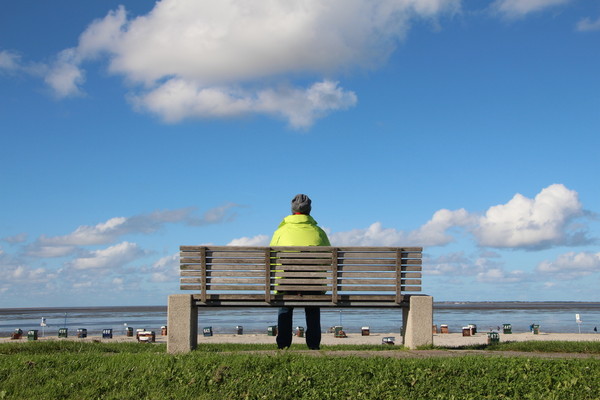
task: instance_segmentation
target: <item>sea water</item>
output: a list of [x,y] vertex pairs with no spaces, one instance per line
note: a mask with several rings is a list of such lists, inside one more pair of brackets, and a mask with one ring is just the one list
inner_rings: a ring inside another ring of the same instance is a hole
[[[513,333],[528,332],[532,324],[540,325],[540,332],[565,333],[593,333],[595,327],[600,327],[600,302],[435,302],[434,307],[434,322],[438,327],[442,324],[448,325],[450,332],[461,332],[463,325],[476,324],[479,332],[500,329],[506,324],[511,324]],[[125,306],[119,307],[26,308],[18,309],[0,309],[0,337],[7,337],[16,329],[29,330],[37,328],[39,335],[56,336],[59,328],[68,327],[70,335],[75,335],[78,328],[86,328],[89,335],[101,335],[102,329],[112,329],[114,335],[124,335],[127,328],[153,330],[160,333],[161,326],[167,326],[167,306]],[[359,333],[364,326],[368,326],[373,333],[399,333],[402,325],[402,313],[401,309],[377,308],[345,308],[341,309],[321,308],[321,322],[323,331],[334,326],[342,326],[347,333]],[[267,333],[268,326],[277,325],[277,308],[201,308],[199,314],[199,329],[211,326],[214,334],[235,334],[238,326],[243,326],[243,333]],[[294,313],[294,326],[305,326],[303,309],[299,306]],[[580,324],[575,320],[578,313],[580,317]],[[46,326],[42,326],[43,317]]]

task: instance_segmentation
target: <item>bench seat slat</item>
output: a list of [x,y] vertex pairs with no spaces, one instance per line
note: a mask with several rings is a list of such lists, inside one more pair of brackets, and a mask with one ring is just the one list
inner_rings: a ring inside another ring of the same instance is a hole
[[[252,259],[260,259],[264,258],[264,254],[260,252],[235,252],[231,251],[225,252],[215,252],[210,250],[206,252],[207,257],[216,258],[238,258],[240,257]],[[180,251],[180,258],[197,258],[201,257],[201,251],[190,252],[186,252]]]
[[[337,258],[352,259],[396,259],[396,251],[390,252],[348,252],[340,251]],[[401,251],[401,258],[412,259],[421,259],[421,253],[415,252],[407,252]]]
[[235,258],[243,256],[244,258],[248,258],[263,259],[264,257],[264,251],[232,251],[231,249],[227,251],[207,251],[207,257],[216,258],[230,258],[234,257]]
[[[207,284],[206,285],[208,289],[223,283],[232,283],[230,284],[239,283],[252,284],[259,285],[264,288],[264,280],[259,279],[247,278],[212,278],[212,280],[208,279],[206,280]],[[181,278],[181,284],[201,284],[201,278],[193,278]],[[224,282],[220,280],[227,280],[230,282]]]
[[246,264],[259,265],[264,266],[264,256],[262,259],[250,258],[209,258],[208,255],[206,260],[207,264]]
[[339,285],[337,289],[341,292],[346,291],[361,291],[365,292],[376,291],[382,291],[395,292],[396,288],[396,285],[387,285],[377,286],[373,285],[365,286]]
[[[386,272],[390,272],[393,270],[387,270],[383,271],[379,270],[366,270],[358,268],[349,270],[346,268],[338,272],[338,276],[357,276],[356,273],[365,273],[365,276],[372,277],[378,277],[393,276],[391,275],[382,275]],[[254,272],[258,274],[264,274],[263,270],[254,269],[236,268],[218,269],[212,268],[206,272],[214,276],[222,272],[220,271],[243,271]],[[184,270],[180,271],[181,276],[200,276],[200,270],[193,269],[195,270]],[[421,278],[421,272],[402,272],[402,276],[406,278]],[[300,267],[295,269],[289,269],[289,271],[303,271],[305,268]],[[318,271],[321,272],[325,272],[330,273],[330,271]]]
[[[206,275],[208,278],[213,277],[213,278],[218,277],[248,277],[257,278],[264,277],[263,271],[254,271],[250,272],[246,271],[241,272],[239,271],[207,271]],[[182,277],[196,277],[200,278],[202,276],[200,271],[182,271],[180,275]]]
[[308,252],[310,253],[304,252],[305,253],[299,252],[271,252],[270,254],[271,258],[322,258],[331,259],[332,257],[331,252]]
[[338,278],[338,284],[343,285],[365,285],[369,284],[378,285],[395,285],[396,282],[395,279],[355,279],[349,278],[351,279]]
[[[207,257],[206,264],[245,264],[260,265],[264,265],[264,259],[239,259],[233,258],[211,259]],[[193,264],[199,264],[202,262],[201,258],[186,257],[184,258],[180,258],[180,263]]]
[[[244,278],[239,278],[235,277],[233,278],[207,278],[207,289],[210,289],[211,286],[217,284],[223,284],[225,283],[230,284],[234,284],[238,283],[243,284],[249,284],[264,285],[264,279]],[[181,278],[181,284],[201,284],[201,278]]]
[[264,271],[264,265],[258,264],[251,265],[229,264],[210,264],[206,266],[208,270],[218,271],[233,270],[257,270]]
[[209,270],[207,273],[207,277],[247,277],[264,278],[264,273],[262,270],[250,271],[220,271]]
[[[341,259],[343,260],[338,259],[338,265],[387,265],[396,266],[396,261],[387,259],[383,260],[371,259],[358,260],[348,259]],[[421,265],[421,261],[413,259],[402,259],[400,265]]]
[[283,259],[279,258],[273,265],[285,265],[283,266],[292,265],[308,265],[306,266],[315,265],[327,265],[325,266],[331,265],[331,259],[305,259],[293,258]]
[[[338,290],[341,292],[348,291],[360,291],[364,292],[377,291],[386,291],[391,292],[395,291],[395,286],[383,287],[361,286],[340,286]],[[420,291],[420,287],[406,286],[401,286],[401,291]]]
[[342,259],[338,259],[338,266],[349,265],[381,265],[396,266],[396,260],[386,259],[364,259],[360,260],[346,259],[348,258]]
[[215,284],[253,284],[264,285],[264,277],[260,276],[262,277],[256,278],[241,278],[237,277],[225,278],[227,277],[209,278],[207,280],[207,288]]
[[281,285],[283,286],[289,284],[310,284],[318,286],[325,284],[330,285],[334,280],[330,277],[326,278],[321,278],[316,281],[315,279],[302,279],[286,278],[285,280],[275,279],[271,279],[271,285]]
[[[264,294],[207,294],[207,301],[220,300],[235,300],[239,299],[244,300],[255,300],[259,301],[264,300]],[[352,294],[347,294],[345,295],[340,295],[340,300],[353,301],[364,301],[368,300],[379,301],[392,301],[395,299],[395,295],[372,294],[368,295]],[[273,294],[273,300],[290,300],[299,298],[295,295]],[[323,300],[324,301],[331,300],[331,295],[310,295],[315,299]],[[200,295],[193,295],[194,302],[200,300]]]
[[[247,265],[218,265],[220,266],[212,265],[208,265],[206,270],[213,271],[260,271],[264,273],[264,266],[252,265],[253,266]],[[180,271],[189,271],[191,272],[196,271],[200,271],[200,265],[192,264],[194,265],[185,264],[180,265]]]
[[312,268],[306,265],[284,265],[286,266],[278,265],[271,266],[271,271],[275,272],[288,271],[295,271],[318,272],[327,272],[331,273],[331,269],[327,268],[330,266],[317,265]]
[[[213,290],[216,291],[261,291],[264,293],[264,281],[263,283],[262,281],[256,285],[227,285],[225,284],[211,285],[206,289],[209,291]],[[265,297],[263,293],[263,298]]]
[[277,271],[272,274],[273,277],[278,277],[282,278],[289,277],[298,277],[305,278],[309,277],[316,278],[326,278],[331,276],[332,275],[328,272],[297,272],[281,271]]
[[338,272],[338,277],[355,278],[375,278],[375,277],[379,278],[396,279],[396,272],[363,272],[345,271],[343,272]]
[[375,271],[373,272],[382,271],[396,271],[396,265],[378,265],[377,266],[371,265],[365,265],[361,266],[357,265],[338,265],[338,271]]

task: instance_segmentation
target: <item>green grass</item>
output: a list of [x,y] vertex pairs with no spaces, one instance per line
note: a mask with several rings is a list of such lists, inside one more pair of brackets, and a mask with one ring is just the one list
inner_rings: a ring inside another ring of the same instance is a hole
[[600,354],[600,342],[588,342],[582,341],[578,342],[572,341],[526,341],[524,342],[503,342],[493,345],[474,345],[454,347],[452,349],[473,350],[511,351],[530,352],[547,352],[570,353]]
[[[348,356],[326,356],[322,351],[318,357],[294,350],[257,353],[250,351],[274,348],[268,345],[204,345],[197,351],[181,355],[168,355],[163,344],[117,343],[98,343],[67,341],[48,341],[44,342],[9,343],[0,345],[0,399],[273,399],[546,399],[597,399],[600,392],[600,360],[590,358],[578,359],[540,359],[468,356],[453,358],[399,358]],[[344,346],[348,350],[359,350],[364,347]],[[554,342],[552,348],[562,348],[562,342]],[[394,346],[376,346],[390,351]]]

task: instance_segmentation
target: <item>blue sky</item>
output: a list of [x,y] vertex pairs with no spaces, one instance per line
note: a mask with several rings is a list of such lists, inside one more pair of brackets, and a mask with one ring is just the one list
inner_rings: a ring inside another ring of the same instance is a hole
[[307,193],[313,200],[313,215],[336,245],[424,246],[424,291],[439,301],[551,300],[599,301],[600,253],[600,186],[595,180],[600,168],[600,3],[586,0],[514,0],[294,1],[106,1],[84,2],[69,0],[50,2],[25,0],[0,4],[0,307],[166,304],[167,295],[178,292],[178,245],[266,245],[296,193]]

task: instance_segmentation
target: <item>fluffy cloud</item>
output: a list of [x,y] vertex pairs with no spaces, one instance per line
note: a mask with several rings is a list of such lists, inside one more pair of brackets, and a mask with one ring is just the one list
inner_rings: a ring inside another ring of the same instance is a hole
[[329,235],[332,245],[337,246],[372,246],[376,245],[381,246],[391,246],[401,244],[399,243],[407,244],[407,233],[391,228],[384,228],[380,222],[376,222],[365,229],[356,229],[344,232],[337,232]]
[[481,271],[474,268],[474,263],[462,252],[455,252],[453,253],[449,253],[436,258],[431,259],[431,258],[424,260],[423,265],[423,271],[426,276],[469,276]]
[[79,88],[85,81],[85,72],[77,66],[80,58],[75,49],[66,49],[59,54],[56,61],[45,77],[45,81],[54,91],[58,97],[77,96],[83,95],[83,91]]
[[407,232],[390,228],[384,228],[381,222],[376,222],[364,229],[355,229],[344,232],[336,232],[330,235],[330,240],[333,245],[338,246],[442,246],[453,241],[453,237],[447,234],[447,230],[456,226],[464,226],[468,221],[472,219],[465,210],[458,210],[454,211],[446,210],[438,210],[427,223],[415,231]]
[[7,51],[0,51],[0,71],[13,72],[21,69],[20,59],[19,55],[13,52]]
[[270,237],[266,235],[261,234],[253,237],[243,237],[234,239],[227,244],[229,246],[268,246],[270,241]]
[[585,18],[579,21],[576,26],[576,30],[579,31],[583,32],[590,31],[596,31],[600,30],[600,17],[595,20],[595,21],[589,18]]
[[[148,14],[128,20],[125,8],[121,6],[103,18],[93,22],[80,36],[78,46],[61,52],[47,80],[60,96],[79,95],[84,81],[83,62],[105,55],[109,58],[109,72],[124,76],[128,82],[138,84],[139,92],[131,97],[137,107],[151,111],[169,122],[192,117],[220,117],[257,113],[282,116],[294,127],[306,127],[328,112],[349,108],[356,104],[356,95],[326,78],[349,70],[374,68],[385,61],[409,28],[411,18],[434,18],[443,13],[453,13],[459,9],[460,0],[387,0],[375,2],[364,0],[333,0],[325,2],[314,0],[295,2],[275,0],[257,2],[248,0],[234,1],[161,0]],[[318,77],[316,81],[304,87],[279,86],[289,78]]]
[[180,254],[177,253],[167,256],[161,258],[152,265],[151,281],[154,282],[177,282],[179,278],[179,255]]
[[28,236],[27,233],[22,233],[8,237],[5,237],[1,239],[0,240],[4,241],[10,244],[15,244],[22,243],[26,241]]
[[462,278],[474,278],[477,282],[486,283],[497,283],[501,284],[522,282],[530,279],[531,275],[519,270],[511,271],[506,270],[500,261],[496,260],[498,255],[494,253],[486,252],[477,257],[472,258],[467,256],[462,252],[446,254],[436,258],[428,259],[424,260],[424,276],[432,276],[453,277],[457,284],[463,284]]
[[381,222],[374,223],[365,229],[355,229],[350,231],[333,233],[330,237],[332,244],[340,246],[396,246],[400,245],[405,246],[409,245],[422,246],[441,246],[451,242],[455,239],[447,233],[449,229],[468,226],[474,221],[474,217],[463,209],[451,211],[453,210],[442,209],[436,212],[430,220],[417,230],[407,232],[390,228],[383,228]]
[[571,233],[569,225],[573,219],[583,214],[582,206],[578,199],[578,194],[560,184],[555,184],[543,189],[533,200],[517,193],[508,203],[491,207],[479,221],[474,233],[480,245],[492,247],[519,247],[542,248],[560,244],[564,245],[582,243],[587,240],[581,232]]
[[572,0],[497,0],[492,4],[492,8],[499,13],[510,18],[516,18],[524,16],[530,13],[542,11],[548,8],[568,3]]
[[[34,255],[43,251],[50,252],[52,247],[57,248],[63,248],[66,253],[68,246],[80,246],[106,244],[113,242],[123,235],[132,234],[150,234],[159,230],[167,223],[181,223],[192,226],[201,226],[223,222],[235,218],[231,211],[238,205],[230,203],[208,210],[201,218],[194,215],[195,208],[188,208],[172,210],[157,211],[147,214],[142,214],[130,217],[116,217],[92,226],[82,225],[69,235],[51,237],[41,236],[30,248],[30,254]],[[59,254],[62,250],[56,250]]]
[[339,88],[337,82],[325,81],[316,83],[307,89],[301,88],[283,87],[263,89],[255,93],[237,88],[217,87],[204,88],[198,86],[195,82],[178,79],[172,79],[157,88],[142,95],[131,98],[137,108],[149,110],[162,116],[166,122],[176,122],[185,118],[198,117],[226,117],[257,113],[269,114],[287,119],[293,128],[305,128],[311,125],[316,118],[326,114],[330,111],[347,109],[355,105],[357,100],[355,94]]
[[46,271],[44,268],[39,268],[33,269],[23,265],[19,265],[1,269],[2,273],[3,281],[22,281],[37,280],[46,275]]
[[581,253],[572,252],[560,255],[555,261],[542,261],[536,268],[536,272],[544,274],[549,274],[561,279],[572,279],[600,272],[600,253],[580,252]]
[[528,279],[528,275],[522,271],[507,271],[501,268],[493,268],[481,272],[477,274],[477,281],[484,283],[514,283],[521,282]]
[[453,211],[451,210],[443,209],[434,213],[433,218],[417,230],[412,232],[408,236],[409,243],[423,243],[423,245],[434,246],[444,245],[453,241],[453,237],[446,232],[452,228],[459,227],[467,227],[475,222],[475,217],[463,209]]
[[49,71],[46,65],[34,63],[26,63],[22,61],[21,55],[15,52],[4,50],[0,51],[0,73],[13,74],[25,73],[25,74],[37,77],[43,76]]
[[568,189],[564,185],[556,184],[544,188],[533,200],[517,193],[508,203],[490,207],[483,216],[462,209],[452,210],[443,209],[435,212],[431,219],[418,229],[411,231],[403,231],[392,228],[384,228],[380,222],[374,223],[367,228],[334,233],[330,235],[332,244],[340,246],[396,246],[400,245],[431,246],[442,246],[455,241],[454,233],[462,231],[473,234],[477,244],[483,247],[541,249],[561,245],[575,245],[588,244],[593,241],[588,238],[583,225],[576,231],[574,221],[585,214],[576,192]]
[[72,261],[71,266],[75,269],[79,270],[100,269],[116,269],[144,255],[146,253],[138,247],[135,243],[123,242],[122,243],[100,250],[92,251],[85,257],[78,258]]

